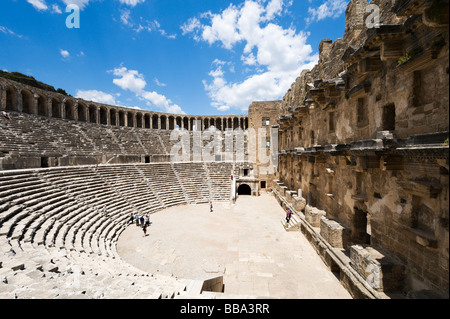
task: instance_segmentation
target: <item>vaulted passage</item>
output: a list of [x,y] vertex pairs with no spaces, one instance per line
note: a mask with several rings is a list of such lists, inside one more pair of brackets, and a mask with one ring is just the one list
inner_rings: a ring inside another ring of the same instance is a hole
[[251,190],[250,186],[246,184],[243,184],[239,186],[238,191],[238,195],[251,195]]

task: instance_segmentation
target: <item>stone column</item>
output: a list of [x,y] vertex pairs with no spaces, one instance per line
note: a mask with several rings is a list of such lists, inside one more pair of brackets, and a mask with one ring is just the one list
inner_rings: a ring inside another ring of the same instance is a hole
[[51,95],[47,95],[46,97],[47,99],[46,112],[46,116],[50,118],[53,116],[52,104],[52,100]]
[[78,115],[78,105],[79,107],[78,101],[75,101],[73,105],[73,115],[74,121],[78,121],[79,116]]
[[89,113],[89,105],[86,105],[84,109],[84,116],[86,120],[86,123],[89,123],[90,122]]
[[18,112],[23,112],[23,99],[22,92],[20,91],[18,92],[17,93],[17,104],[16,102],[17,107],[18,108],[16,108]]
[[31,106],[30,114],[32,114],[36,115],[38,112],[37,113],[38,101],[39,95],[35,93],[33,93],[32,105]]
[[137,112],[135,111],[132,112],[132,117],[133,123],[132,127],[135,128],[137,127]]
[[128,127],[128,111],[124,111],[124,127]]
[[100,108],[98,105],[95,109],[95,120],[96,124],[100,124]]
[[[66,107],[67,107],[65,103],[66,101],[67,100],[62,100],[64,101],[60,102],[60,108],[61,118],[63,119],[67,119],[67,112]],[[71,113],[73,114],[73,109]]]
[[6,102],[5,95],[7,95],[3,93],[5,90],[5,86],[1,85],[0,88],[0,110],[5,110],[6,108]]

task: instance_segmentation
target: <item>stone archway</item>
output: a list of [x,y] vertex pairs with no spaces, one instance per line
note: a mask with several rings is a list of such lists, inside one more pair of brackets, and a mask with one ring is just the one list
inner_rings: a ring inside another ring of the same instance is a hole
[[240,195],[251,195],[251,187],[249,185],[245,184],[241,184],[238,188],[237,192],[239,196]]

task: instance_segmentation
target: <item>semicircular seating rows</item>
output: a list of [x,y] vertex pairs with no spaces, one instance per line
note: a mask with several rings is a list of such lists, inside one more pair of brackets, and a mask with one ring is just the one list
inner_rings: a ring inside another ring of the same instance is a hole
[[[233,169],[233,163],[172,163],[128,164],[79,166],[22,170],[0,171],[0,298],[172,298],[184,292],[191,280],[146,273],[123,261],[118,254],[116,245],[121,232],[128,226],[131,214],[151,214],[172,206],[207,202],[211,200],[230,200],[229,176]],[[100,210],[106,205],[106,215]]]

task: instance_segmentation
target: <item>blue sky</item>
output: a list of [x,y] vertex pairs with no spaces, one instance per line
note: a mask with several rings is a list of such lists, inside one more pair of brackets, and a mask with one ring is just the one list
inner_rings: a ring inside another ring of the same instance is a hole
[[[161,112],[217,115],[232,114],[246,114],[251,101],[277,100],[282,98],[303,69],[310,69],[317,62],[319,42],[325,38],[334,40],[344,35],[345,10],[349,1],[339,0],[3,0],[0,15],[0,69],[24,73],[55,87],[64,89],[73,96],[104,103]],[[73,11],[65,12],[68,4],[76,4],[80,9],[80,28],[68,28],[65,21]]]

